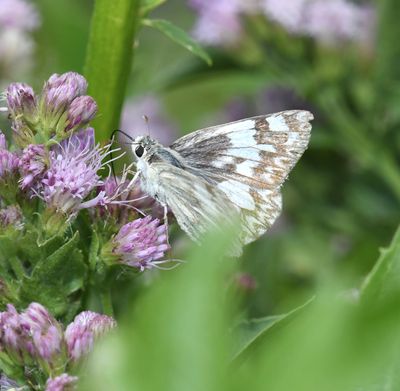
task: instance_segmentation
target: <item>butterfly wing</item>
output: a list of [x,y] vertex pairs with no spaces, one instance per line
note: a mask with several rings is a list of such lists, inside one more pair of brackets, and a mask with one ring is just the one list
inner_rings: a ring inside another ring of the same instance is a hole
[[[237,220],[234,220],[240,216],[240,210],[235,205],[231,203],[223,192],[218,187],[214,186],[202,178],[180,168],[164,162],[151,163],[149,175],[157,182],[158,190],[158,196],[168,205],[175,217],[179,225],[194,241],[199,242],[202,238],[210,229],[217,230],[221,227],[221,221],[225,222],[224,227]],[[237,243],[231,253],[236,255],[240,254],[241,244]]]
[[177,140],[170,148],[175,150],[184,158],[189,170],[196,176],[200,176],[223,192],[233,205],[237,206],[240,210],[243,231],[241,237],[242,244],[246,244],[254,240],[267,231],[279,215],[282,207],[280,188],[290,172],[307,147],[309,141],[313,116],[310,112],[298,110],[291,110],[264,116],[259,116],[196,131]]

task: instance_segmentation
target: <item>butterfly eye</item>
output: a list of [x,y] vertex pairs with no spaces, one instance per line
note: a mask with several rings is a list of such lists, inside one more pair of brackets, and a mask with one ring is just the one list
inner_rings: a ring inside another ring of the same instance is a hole
[[136,147],[135,152],[136,156],[140,158],[141,157],[142,157],[144,153],[144,149],[142,145],[138,145],[140,146]]

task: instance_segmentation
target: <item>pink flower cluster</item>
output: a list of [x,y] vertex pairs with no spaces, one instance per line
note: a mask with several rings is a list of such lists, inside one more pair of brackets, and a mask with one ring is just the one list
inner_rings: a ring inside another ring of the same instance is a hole
[[[64,333],[62,325],[54,317],[50,315],[46,308],[37,303],[31,303],[26,310],[19,313],[13,305],[9,304],[6,311],[0,313],[0,345],[3,351],[14,364],[21,366],[38,366],[48,375],[67,370],[70,363],[75,363],[83,359],[92,350],[95,341],[116,327],[116,323],[113,318],[89,311],[85,311],[76,316],[73,322],[69,324]],[[48,380],[46,390],[51,391],[71,389],[67,387],[73,386],[77,379],[64,373]]]
[[8,86],[6,93],[7,104],[11,119],[15,143],[23,148],[31,144],[38,143],[34,140],[42,140],[43,144],[52,138],[57,142],[68,137],[75,131],[84,127],[93,119],[97,112],[97,106],[94,100],[89,96],[85,95],[87,90],[87,82],[83,76],[74,72],[68,72],[60,75],[54,73],[44,85],[41,93],[38,97],[32,88],[24,83],[13,83]]
[[[128,218],[138,216],[123,211],[137,211],[143,208],[155,210],[154,201],[146,197],[135,184],[127,188],[128,181],[126,171],[120,180],[110,177],[104,180],[99,172],[108,165],[107,159],[111,153],[110,146],[102,147],[95,144],[94,130],[87,126],[98,108],[92,98],[86,95],[87,83],[84,77],[76,73],[70,72],[61,75],[53,74],[45,84],[41,94],[37,96],[31,87],[23,83],[12,83],[6,91],[7,107],[12,122],[14,142],[21,148],[13,153],[8,149],[5,137],[0,131],[0,180],[8,185],[0,187],[0,197],[6,201],[0,214],[0,229],[12,225],[20,227],[24,217],[13,218],[13,212],[19,211],[18,206],[13,204],[17,196],[38,197],[46,204],[46,217],[43,221],[44,230],[50,235],[63,233],[68,222],[72,222],[81,209],[91,209],[94,219],[100,220],[109,217],[115,220],[109,224],[115,228],[113,233],[118,232],[105,247],[111,248],[114,261],[144,270],[156,266],[169,248],[167,241],[167,225],[161,225],[159,220],[148,217],[128,223]],[[3,194],[2,189],[6,189],[11,194]]]
[[112,249],[112,253],[118,256],[123,264],[137,268],[141,270],[152,268],[164,262],[159,260],[164,257],[164,253],[170,249],[167,239],[167,227],[165,224],[161,225],[159,219],[154,219],[150,216],[147,217],[138,219],[124,225],[113,239],[111,243]]
[[259,13],[264,14],[268,19],[277,23],[293,34],[313,37],[319,41],[330,44],[346,40],[362,42],[371,40],[375,24],[375,13],[373,7],[358,4],[349,0],[253,0],[249,1],[231,0],[217,0],[213,1],[197,0],[189,0],[189,4],[197,11],[198,18],[194,27],[194,36],[203,43],[216,46],[223,45],[228,46],[237,43],[241,36],[243,31],[241,20],[241,15]]

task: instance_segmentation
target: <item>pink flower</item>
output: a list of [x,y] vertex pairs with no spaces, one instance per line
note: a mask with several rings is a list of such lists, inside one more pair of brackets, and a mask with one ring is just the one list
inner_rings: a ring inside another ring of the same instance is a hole
[[22,212],[19,206],[17,205],[11,205],[1,209],[0,210],[0,227],[2,228],[6,228],[11,226],[15,228],[16,229],[22,229],[23,227],[23,217]]
[[44,360],[50,362],[62,353],[62,330],[61,326],[48,312],[41,304],[35,303],[31,303],[25,311],[20,314],[20,322],[21,328],[27,337],[31,339],[32,343],[32,349],[30,353],[35,356],[39,357]]
[[193,8],[198,12],[198,18],[194,27],[193,32],[194,37],[203,43],[214,46],[223,45],[233,45],[239,38],[242,31],[240,15],[243,10],[240,0],[218,0],[212,1],[192,0],[190,3]]
[[19,314],[13,305],[8,304],[6,311],[0,313],[0,344],[11,358],[21,364],[37,359],[44,360],[50,364],[56,360],[61,354],[62,332],[61,327],[57,321],[50,315],[44,307],[37,303],[31,303],[25,311]]
[[263,0],[262,4],[262,8],[267,17],[278,23],[289,32],[300,35],[308,35],[322,42],[332,44],[345,40],[349,40],[361,42],[371,40],[371,36],[370,32],[374,30],[374,10],[370,7],[354,3],[348,0],[289,0],[285,2],[278,0]]
[[42,190],[40,194],[49,207],[66,214],[76,213],[80,209],[87,207],[93,206],[102,201],[103,195],[90,203],[84,201],[96,187],[102,184],[98,171],[102,168],[102,160],[107,155],[107,151],[99,147],[94,145],[93,133],[93,129],[88,129],[71,137],[60,145],[51,150],[49,154],[49,167],[42,180]]
[[138,268],[141,270],[153,268],[158,264],[165,261],[159,261],[170,248],[167,242],[167,227],[165,224],[161,225],[159,219],[154,219],[150,216],[136,220],[124,225],[112,240],[112,253],[120,258],[120,262],[127,265]]
[[2,28],[22,30],[23,31],[29,31],[37,29],[40,23],[40,19],[36,9],[34,5],[28,1],[22,0],[0,0],[0,25]]
[[274,21],[282,25],[287,31],[294,33],[300,33],[304,26],[304,18],[307,11],[306,6],[309,0],[291,0],[283,2],[280,0],[263,0],[263,7],[264,11],[269,18]]
[[97,112],[97,105],[93,98],[87,95],[78,97],[72,101],[69,107],[67,117],[68,124],[66,128],[67,131],[74,130],[86,125],[94,118]]
[[76,386],[78,381],[78,377],[74,376],[71,376],[66,373],[63,373],[63,374],[54,378],[49,378],[46,383],[46,387],[45,391],[72,391],[76,390]]
[[89,311],[85,311],[77,315],[72,323],[69,324],[65,332],[65,339],[67,346],[70,359],[77,361],[89,353],[93,349],[93,345],[96,340],[117,326],[114,318]]
[[7,143],[4,135],[0,130],[0,180],[6,180],[10,177],[12,177],[16,175],[18,171],[19,164],[19,160],[18,156],[14,153],[8,151],[7,147]]
[[366,12],[367,8],[350,2],[345,0],[315,0],[308,5],[307,16],[304,28],[306,33],[315,38],[327,43],[333,43],[337,41],[349,40],[360,41],[367,37],[366,29],[373,29],[373,21],[368,13]]
[[41,179],[46,169],[47,165],[47,154],[46,150],[44,146],[39,144],[30,144],[24,149],[20,158],[19,167],[21,176],[21,180],[20,185],[22,189],[26,189],[36,184],[37,181]]

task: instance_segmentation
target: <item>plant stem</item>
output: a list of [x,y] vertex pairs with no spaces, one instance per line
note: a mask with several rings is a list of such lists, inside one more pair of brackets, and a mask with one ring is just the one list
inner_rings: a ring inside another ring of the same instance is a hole
[[93,13],[85,66],[85,75],[89,83],[89,93],[97,102],[99,109],[98,117],[93,123],[96,130],[97,141],[106,141],[113,130],[118,128],[121,111],[132,62],[135,32],[138,24],[140,0],[96,0]]
[[110,289],[106,289],[102,291],[101,290],[100,296],[101,294],[101,300],[103,312],[105,314],[112,317],[114,316],[113,306],[112,302],[111,291],[110,287],[107,287]]

